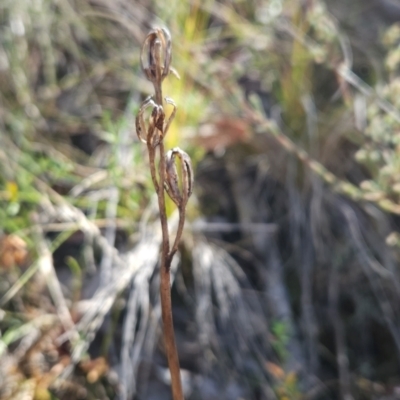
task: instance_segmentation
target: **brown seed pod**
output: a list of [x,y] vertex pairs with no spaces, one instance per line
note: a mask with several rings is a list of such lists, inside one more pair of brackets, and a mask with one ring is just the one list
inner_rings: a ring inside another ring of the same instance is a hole
[[165,116],[162,106],[156,105],[153,109],[150,119],[148,131],[147,136],[147,141],[151,144],[153,148],[157,146],[163,138],[163,128]]
[[141,105],[135,121],[136,128],[136,132],[139,139],[141,141],[144,143],[147,143],[147,139],[148,129],[146,126],[144,118],[144,113],[147,108],[156,106],[156,104],[153,100],[151,96],[148,96]]
[[[152,97],[148,97],[141,105],[135,122],[136,126],[136,132],[139,139],[144,143],[150,143],[154,148],[158,145],[162,139],[164,134],[164,126],[165,114],[162,106],[158,105],[153,101]],[[144,115],[145,110],[150,107],[153,107],[149,120],[148,126],[146,126]]]
[[[165,156],[165,189],[170,197],[179,208],[183,208],[185,207],[193,189],[193,171],[189,155],[178,147],[176,147],[167,152]],[[180,158],[182,175],[181,178],[182,186],[180,189],[179,184],[178,169],[176,163],[176,157]]]
[[[148,80],[152,82],[160,82],[170,73],[171,57],[171,37],[167,29],[161,28],[156,28],[148,34],[144,42],[141,52],[141,66]],[[147,62],[145,60],[147,56]]]

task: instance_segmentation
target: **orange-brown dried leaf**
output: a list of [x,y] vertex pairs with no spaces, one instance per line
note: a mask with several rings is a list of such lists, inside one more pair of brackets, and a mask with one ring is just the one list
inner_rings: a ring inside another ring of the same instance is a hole
[[26,245],[25,241],[18,236],[13,234],[3,236],[0,240],[0,268],[7,269],[17,265],[20,266],[26,262],[28,255],[27,245]]
[[235,144],[249,141],[252,136],[252,131],[250,126],[246,122],[241,119],[237,118],[224,117],[213,122],[205,124],[200,127],[198,135],[195,139],[195,143],[206,150],[211,151],[227,148]]
[[109,369],[109,365],[104,357],[99,357],[93,360],[83,361],[80,363],[80,367],[86,374],[87,381],[90,383],[94,383],[96,382],[107,373]]
[[266,362],[266,368],[267,370],[275,379],[282,380],[285,378],[285,373],[283,369],[278,365],[274,363],[270,362]]

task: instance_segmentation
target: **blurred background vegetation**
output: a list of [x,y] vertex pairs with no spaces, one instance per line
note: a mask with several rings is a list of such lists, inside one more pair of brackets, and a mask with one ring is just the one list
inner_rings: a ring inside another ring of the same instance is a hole
[[[400,2],[396,0],[251,0],[156,1],[148,0],[1,0],[0,7],[0,399],[170,399],[169,379],[161,333],[157,270],[161,238],[156,203],[144,150],[135,136],[134,119],[140,103],[153,90],[139,68],[140,47],[146,34],[154,26],[168,27],[173,37],[173,66],[181,77],[169,76],[163,90],[179,107],[166,141],[168,149],[178,145],[190,153],[196,170],[195,194],[189,203],[188,221],[173,274],[173,307],[186,399],[266,400],[273,399],[400,399],[400,110]],[[173,204],[169,206],[171,223],[176,220]]]

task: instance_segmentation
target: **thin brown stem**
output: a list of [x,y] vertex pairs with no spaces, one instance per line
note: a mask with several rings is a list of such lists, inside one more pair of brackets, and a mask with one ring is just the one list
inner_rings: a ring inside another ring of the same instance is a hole
[[170,260],[163,257],[160,273],[160,290],[162,314],[164,337],[169,369],[171,374],[171,383],[173,398],[175,400],[184,400],[183,391],[181,382],[179,360],[175,340],[175,336],[173,324],[171,300],[170,275],[170,264]]
[[[174,111],[168,120],[164,124],[165,114],[163,110],[162,81],[169,74],[171,58],[171,39],[169,33],[166,29],[155,29],[149,33],[142,48],[141,55],[141,66],[147,77],[153,84],[155,93],[154,98],[144,102],[136,119],[136,128],[139,139],[147,143],[152,180],[157,194],[159,209],[159,215],[162,232],[162,245],[160,275],[160,292],[164,340],[169,369],[171,374],[172,395],[174,400],[184,400],[180,374],[180,368],[173,324],[170,279],[170,269],[173,257],[177,250],[182,233],[185,217],[185,209],[188,197],[191,192],[187,183],[184,197],[185,201],[179,206],[179,224],[172,250],[170,250],[168,223],[165,200],[166,174],[166,167],[165,152],[163,140],[176,110],[175,103],[170,99],[165,100],[174,106]],[[142,113],[151,105],[153,109],[150,121],[146,128]],[[157,147],[159,151],[159,160],[158,177],[156,167]],[[191,168],[189,158],[186,154],[185,163],[186,168]],[[192,176],[191,170],[185,174]],[[146,134],[146,139],[142,136]]]
[[[168,222],[165,203],[165,193],[164,189],[165,175],[165,153],[163,141],[158,145],[160,158],[159,165],[159,183],[157,193],[158,199],[163,240],[160,273],[160,291],[162,314],[164,339],[167,356],[168,364],[170,371],[172,392],[174,400],[184,400],[180,374],[180,368],[173,324],[170,277],[170,269],[172,258],[169,254],[169,241]],[[162,106],[162,91],[161,86],[155,89],[156,95],[155,102]]]
[[159,189],[159,184],[157,179],[156,166],[155,167],[156,159],[155,161],[156,156],[156,152],[154,148],[148,143],[149,162],[150,166],[151,175],[153,183],[157,195],[158,197]]
[[172,247],[169,254],[169,259],[172,260],[174,256],[177,251],[180,240],[182,235],[185,222],[185,208],[181,207],[179,207],[179,221],[175,239]]
[[[157,180],[155,162],[156,152],[149,142],[148,146],[150,167],[153,183],[157,193],[160,215],[160,219],[162,231],[162,248],[160,274],[160,293],[162,313],[164,339],[168,363],[171,375],[171,385],[174,400],[184,400],[180,374],[180,368],[178,355],[176,346],[174,329],[173,324],[170,279],[170,267],[172,260],[172,256],[169,250],[169,242],[168,223],[165,204],[164,182],[165,180],[165,166],[164,147],[162,142],[159,144],[160,156],[159,181]],[[182,232],[183,226],[180,218],[178,233]],[[177,247],[177,243],[174,243],[174,247]]]
[[160,158],[159,165],[159,185],[158,196],[160,216],[161,225],[162,229],[163,241],[163,250],[162,255],[163,259],[168,256],[169,250],[169,241],[168,222],[165,203],[165,194],[164,190],[165,176],[165,164],[164,147],[163,142],[160,142],[159,147]]

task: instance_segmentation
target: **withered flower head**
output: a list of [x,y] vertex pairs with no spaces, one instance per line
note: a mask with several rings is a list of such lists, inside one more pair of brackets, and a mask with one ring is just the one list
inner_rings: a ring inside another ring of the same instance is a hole
[[[162,106],[156,104],[150,96],[143,102],[141,106],[135,122],[136,126],[136,131],[139,139],[144,143],[150,143],[154,148],[158,145],[163,138],[164,133],[165,129],[164,126],[165,114]],[[146,127],[145,121],[144,114],[147,108],[153,107],[152,111],[150,116],[148,125]]]
[[[176,147],[165,154],[166,179],[165,184],[165,188],[169,196],[179,208],[185,208],[187,202],[193,191],[193,172],[189,155],[178,147]],[[179,187],[178,169],[176,165],[176,156],[181,160],[181,169],[182,177],[181,175],[182,188]]]
[[160,84],[165,77],[169,74],[171,62],[171,36],[167,29],[163,28],[157,28],[150,31],[145,40],[141,52],[141,66],[148,80],[154,83]]

